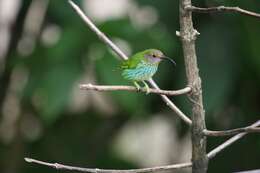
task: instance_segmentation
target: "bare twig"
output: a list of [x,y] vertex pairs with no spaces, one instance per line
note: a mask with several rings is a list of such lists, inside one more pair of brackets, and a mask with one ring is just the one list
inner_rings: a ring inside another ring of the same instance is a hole
[[249,127],[239,128],[229,130],[221,131],[217,131],[205,130],[203,131],[206,136],[211,136],[216,137],[223,136],[236,135],[236,134],[245,132],[248,133],[253,133],[260,132],[260,128],[259,127],[255,127],[247,126]]
[[91,21],[89,17],[87,17],[84,13],[73,1],[69,0],[69,3],[80,17],[82,18],[85,23],[100,39],[102,41],[112,49],[118,56],[124,60],[127,60],[128,58],[122,51],[119,47],[114,44],[104,33],[99,30],[95,24]]
[[178,169],[191,167],[192,165],[192,163],[190,162],[178,164],[162,166],[146,168],[136,169],[122,170],[108,169],[90,168],[86,168],[71,166],[61,164],[57,163],[50,163],[34,159],[30,158],[25,158],[25,160],[26,162],[38,164],[50,167],[57,169],[75,171],[81,172],[96,173],[142,173],[153,172],[158,171],[156,172],[162,171]]
[[[192,125],[192,121],[176,106],[166,95],[160,95],[162,99],[166,104],[168,106],[174,111],[175,111],[175,112],[183,121],[189,125]],[[149,82],[155,89],[160,89],[158,85],[155,83],[153,79],[150,79]]]
[[[209,159],[213,158],[217,154],[232,144],[243,137],[247,134],[249,133],[246,132],[242,132],[244,133],[240,133],[238,134],[226,141],[222,144],[217,147],[208,153],[207,155]],[[252,128],[260,126],[260,120],[258,120],[258,121],[251,125],[250,127],[252,127]]]
[[[124,91],[141,92],[147,92],[145,88],[140,88],[139,91],[136,87],[132,86],[112,85],[114,86],[103,85],[99,85],[85,84],[81,84],[80,87],[80,89],[85,90],[105,91]],[[181,95],[189,93],[191,90],[191,88],[189,87],[185,87],[185,88],[178,90],[170,90],[152,89],[152,87],[149,91],[149,93],[157,94],[161,94],[170,96]]]
[[[126,60],[129,58],[122,52],[120,48],[113,43],[105,34],[98,29],[95,25],[83,12],[73,1],[69,0],[69,3],[77,13],[83,20],[88,27],[99,37],[101,41],[102,41],[112,49],[121,59]],[[164,101],[180,118],[189,125],[193,124],[192,123],[192,121],[175,105],[167,96],[163,95],[161,95],[161,96]],[[149,81],[152,86],[157,89],[160,89],[156,83],[151,79]]]
[[259,18],[260,18],[260,14],[258,13],[253,12],[246,10],[242,9],[239,7],[228,7],[222,6],[214,7],[204,8],[192,6],[188,6],[184,9],[194,12],[202,13],[206,13],[223,12],[235,12],[245,15],[254,17]]

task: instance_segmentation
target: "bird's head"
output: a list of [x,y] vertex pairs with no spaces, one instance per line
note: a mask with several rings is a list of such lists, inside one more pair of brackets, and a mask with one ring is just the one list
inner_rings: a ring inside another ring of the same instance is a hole
[[168,60],[175,65],[176,65],[175,61],[168,57],[163,54],[160,50],[154,49],[147,49],[149,50],[146,50],[143,52],[144,54],[145,61],[146,60],[150,63],[158,64],[162,61],[160,60]]

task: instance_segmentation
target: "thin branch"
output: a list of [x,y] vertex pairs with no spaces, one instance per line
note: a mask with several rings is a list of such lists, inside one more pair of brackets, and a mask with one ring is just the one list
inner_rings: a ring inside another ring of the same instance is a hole
[[112,49],[118,56],[124,60],[127,60],[128,58],[122,51],[119,47],[114,44],[104,33],[99,30],[95,24],[91,21],[89,17],[87,17],[84,13],[73,1],[69,0],[69,3],[80,17],[82,18],[85,23],[100,39],[102,41]]
[[203,13],[207,13],[224,12],[234,12],[249,16],[256,17],[256,18],[260,18],[260,14],[258,13],[253,12],[246,10],[242,9],[239,7],[228,7],[222,6],[214,7],[204,8],[192,6],[189,6],[184,9],[194,12]]
[[[192,125],[192,121],[176,106],[166,95],[160,95],[162,99],[166,104],[169,107],[181,118],[184,122],[191,126]],[[155,89],[160,89],[158,85],[155,83],[153,79],[150,79],[149,82]]]
[[[213,158],[217,154],[232,144],[243,137],[247,134],[249,133],[247,132],[242,132],[244,133],[240,133],[238,134],[226,141],[222,144],[217,147],[208,153],[207,155],[209,159]],[[260,120],[258,120],[258,121],[251,125],[250,127],[252,127],[252,128],[260,126]]]
[[33,163],[42,165],[54,168],[58,170],[66,170],[82,172],[93,173],[143,173],[159,171],[173,170],[178,169],[191,167],[192,165],[192,163],[191,162],[178,164],[162,166],[146,168],[136,169],[122,170],[108,169],[90,168],[85,168],[72,166],[60,164],[58,163],[51,163],[38,160],[30,158],[25,158],[25,161],[29,163]]
[[[69,3],[80,17],[82,18],[85,23],[100,39],[102,41],[112,49],[121,59],[126,60],[129,58],[122,52],[120,48],[113,43],[105,34],[98,29],[95,25],[83,12],[73,1],[69,0]],[[192,123],[192,121],[175,105],[168,97],[164,95],[160,95],[166,104],[167,105],[185,122],[189,125],[193,124]],[[151,79],[149,81],[152,86],[157,89],[160,89],[156,83]]]
[[[103,85],[99,85],[85,84],[81,84],[80,87],[80,89],[85,90],[105,91],[127,91],[138,92],[142,92],[146,93],[147,92],[145,88],[140,88],[139,91],[136,87],[132,86],[112,85],[114,86]],[[157,94],[161,94],[171,96],[181,95],[189,93],[191,90],[191,88],[189,87],[185,87],[185,88],[178,90],[164,90],[151,88],[149,91],[149,93]]]
[[249,127],[239,128],[229,130],[221,131],[216,131],[206,130],[202,131],[204,132],[204,135],[209,136],[217,137],[221,136],[225,136],[236,135],[236,134],[245,132],[248,133],[253,133],[260,132],[260,127],[255,127],[247,126]]

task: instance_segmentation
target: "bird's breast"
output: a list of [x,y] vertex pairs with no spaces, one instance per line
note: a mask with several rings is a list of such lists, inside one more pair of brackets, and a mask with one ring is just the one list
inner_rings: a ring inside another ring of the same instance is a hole
[[123,70],[122,75],[124,78],[128,80],[141,81],[150,79],[155,73],[156,72],[158,67],[157,65],[143,64],[139,64],[136,68],[132,69],[127,69]]

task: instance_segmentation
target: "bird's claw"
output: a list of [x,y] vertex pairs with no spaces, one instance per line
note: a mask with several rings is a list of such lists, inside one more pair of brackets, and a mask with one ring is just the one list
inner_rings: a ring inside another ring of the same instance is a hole
[[135,88],[136,86],[137,91],[140,91],[141,89],[140,85],[136,82],[134,82]]
[[148,85],[144,80],[143,82],[145,86],[144,89],[146,91],[146,95],[148,95],[150,93],[150,89]]
[[148,87],[144,87],[145,91],[146,91],[146,95],[148,95],[150,92],[150,88]]
[[137,90],[138,91],[142,91],[140,90],[145,91],[145,92],[147,96],[150,92],[150,89],[148,85],[145,81],[142,81],[144,85],[144,86],[142,89],[139,84],[135,81],[134,84]]

